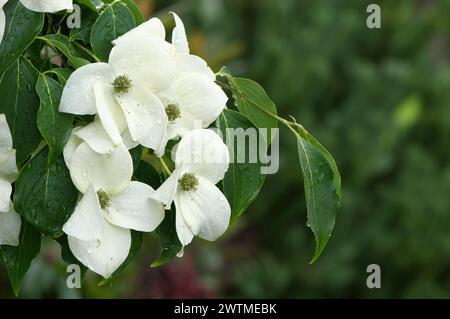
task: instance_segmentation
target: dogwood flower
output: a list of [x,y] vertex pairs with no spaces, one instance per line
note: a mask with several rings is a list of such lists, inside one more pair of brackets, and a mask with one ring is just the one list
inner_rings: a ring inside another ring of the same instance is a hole
[[5,14],[3,10],[3,6],[6,4],[7,0],[0,0],[0,44],[1,44],[3,37],[5,29],[5,27],[6,19]]
[[108,63],[98,63],[90,64],[76,70],[69,78],[64,89],[59,108],[60,112],[82,115],[87,114],[97,114],[105,131],[116,146],[123,142],[122,134],[128,130],[132,140],[152,149],[158,149],[165,133],[168,120],[164,106],[160,100],[153,92],[157,92],[169,86],[173,80],[175,72],[175,60],[173,50],[169,44],[155,36],[150,36],[143,38],[131,38],[125,42],[125,47],[117,46],[112,49]]
[[63,227],[63,231],[68,235],[69,247],[76,258],[90,269],[106,278],[110,277],[128,256],[131,245],[131,234],[130,229],[145,232],[153,231],[162,221],[164,217],[164,210],[161,204],[150,198],[154,190],[148,185],[131,180],[133,169],[132,159],[126,147],[122,144],[118,145],[111,154],[100,154],[91,149],[87,143],[83,142],[73,151],[73,140],[66,148],[64,155],[73,182],[79,191],[83,194],[72,215]]
[[0,245],[10,245],[17,246],[19,242],[19,236],[21,225],[21,220],[19,215],[15,212],[10,198],[11,196],[12,188],[11,183],[13,183],[17,177],[18,171],[16,164],[16,160],[15,151],[12,147],[12,138],[9,127],[4,114],[0,114]]
[[231,213],[230,205],[221,191],[215,186],[224,176],[229,164],[229,150],[217,134],[210,130],[200,129],[187,133],[181,140],[176,149],[175,162],[176,168],[167,180],[152,194],[152,198],[163,203],[166,209],[170,209],[172,202],[175,202],[176,212],[176,229],[179,240],[185,246],[191,242],[195,235],[207,240],[213,241],[223,234],[228,227]]

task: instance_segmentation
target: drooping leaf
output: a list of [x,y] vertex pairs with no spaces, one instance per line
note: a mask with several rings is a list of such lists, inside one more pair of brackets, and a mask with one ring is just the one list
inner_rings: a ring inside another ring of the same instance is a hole
[[315,261],[320,256],[326,245],[331,235],[340,206],[341,188],[341,181],[339,172],[336,163],[328,151],[313,137],[304,129],[300,127],[300,134],[297,142],[299,155],[304,181],[308,215],[308,224],[315,236],[316,248],[311,263]]
[[158,267],[163,265],[169,262],[179,254],[183,247],[179,239],[176,231],[175,222],[176,213],[174,208],[169,211],[167,211],[165,217],[163,221],[158,227],[156,231],[160,239],[161,247],[161,254],[159,258],[150,265],[153,267]]
[[4,113],[7,119],[13,139],[13,144],[16,151],[16,158],[19,168],[27,160],[33,151],[39,144],[41,137],[36,123],[39,106],[39,98],[34,89],[38,79],[39,73],[26,58],[19,57],[7,70],[0,79],[0,113]]
[[40,152],[27,163],[21,171],[17,180],[14,196],[15,209],[19,213],[33,226],[43,233],[58,237],[62,232],[62,227],[69,218],[75,207],[78,196],[78,191],[72,183],[69,172],[62,156],[58,158],[49,165],[48,162],[48,150],[45,149]]
[[40,74],[36,87],[36,90],[40,98],[40,107],[38,112],[37,123],[39,129],[42,135],[49,146],[50,151],[49,162],[53,162],[63,151],[64,146],[69,139],[72,129],[73,116],[69,114],[61,113],[58,110],[62,93],[62,86],[56,81],[44,74]]
[[262,188],[265,178],[261,170],[263,166],[261,162],[261,155],[266,153],[267,148],[264,140],[252,122],[243,115],[235,111],[229,110],[224,110],[217,122],[217,126],[221,132],[225,142],[228,146],[231,152],[231,162],[223,181],[223,191],[229,202],[232,209],[232,216],[231,220],[235,221],[249,206],[256,198]]
[[98,58],[103,61],[108,61],[109,54],[113,46],[112,41],[122,35],[136,26],[136,23],[133,14],[127,6],[120,2],[115,2],[111,4],[108,4],[96,21],[92,28],[91,37],[91,44],[94,52]]
[[17,59],[34,40],[37,35],[41,32],[44,22],[44,14],[30,11],[23,6],[19,0],[9,0],[3,8],[6,17],[5,32],[0,47],[0,75],[4,73],[7,68]]
[[53,34],[38,38],[51,47],[62,53],[67,59],[70,64],[75,68],[79,68],[85,65],[90,63],[86,56],[80,52],[78,50],[70,41],[68,37],[60,34]]
[[21,286],[24,278],[30,266],[33,259],[39,254],[41,246],[41,236],[39,232],[35,230],[32,226],[22,219],[22,224],[19,239],[19,244],[17,247],[9,246],[0,246],[0,252],[6,268],[11,285],[16,296],[19,295]]

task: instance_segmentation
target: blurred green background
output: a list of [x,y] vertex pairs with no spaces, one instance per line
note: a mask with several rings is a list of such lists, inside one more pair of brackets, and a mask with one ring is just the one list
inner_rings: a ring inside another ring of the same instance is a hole
[[[365,1],[355,0],[205,0],[188,1],[141,0],[140,4],[148,17],[158,16],[171,25],[168,10],[175,10],[185,22],[193,52],[203,57],[216,69],[226,64],[234,74],[249,77],[261,83],[278,106],[281,116],[293,115],[332,152],[339,166],[343,182],[343,202],[334,233],[322,257],[313,265],[308,264],[314,248],[314,239],[306,225],[306,208],[295,143],[287,131],[281,130],[281,166],[278,175],[269,176],[259,198],[238,222],[218,242],[208,243],[197,239],[186,250],[183,258],[160,268],[149,268],[150,263],[158,256],[158,241],[151,235],[147,236],[141,254],[119,279],[105,287],[97,287],[99,278],[89,272],[81,290],[67,290],[65,266],[59,262],[59,246],[49,241],[27,276],[21,297],[118,298],[196,297],[313,298],[317,297],[332,298],[350,297],[371,298],[450,297],[450,69],[449,65],[450,1],[430,0]],[[370,2],[381,5],[382,29],[368,29],[366,7]],[[366,267],[371,263],[379,264],[382,272],[381,289],[368,289]],[[8,281],[2,268],[0,274],[0,297],[11,297]]]

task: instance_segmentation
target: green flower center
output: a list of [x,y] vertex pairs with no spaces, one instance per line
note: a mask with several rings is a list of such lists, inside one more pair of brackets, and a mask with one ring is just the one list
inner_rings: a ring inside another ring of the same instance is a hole
[[167,106],[166,105],[165,111],[167,115],[170,122],[172,122],[181,117],[181,113],[180,109],[178,105],[174,103],[172,103]]
[[121,75],[115,78],[112,84],[114,86],[114,90],[115,92],[120,94],[123,93],[128,93],[132,87],[132,82],[130,78],[128,76],[124,74],[125,75]]
[[97,195],[98,197],[99,203],[102,209],[105,209],[109,207],[111,198],[110,199],[110,195],[106,192],[103,190],[101,189],[97,191]]
[[198,178],[192,173],[186,173],[180,178],[179,182],[180,186],[183,191],[196,191],[198,187],[199,183]]

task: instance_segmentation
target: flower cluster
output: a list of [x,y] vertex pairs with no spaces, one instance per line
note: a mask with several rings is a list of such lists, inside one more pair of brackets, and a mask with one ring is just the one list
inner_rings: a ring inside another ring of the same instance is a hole
[[15,180],[18,174],[18,170],[16,164],[16,158],[12,143],[12,138],[10,130],[4,114],[0,114],[0,245],[8,245],[17,246],[19,243],[19,235],[21,227],[21,220],[19,215],[14,210],[11,199],[12,187],[11,185]]
[[[170,209],[173,201],[176,209],[176,231],[183,246],[189,244],[195,235],[210,241],[214,240],[225,232],[229,224],[231,209],[225,197],[215,185],[223,178],[229,164],[229,150],[217,134],[206,128],[216,120],[226,106],[227,96],[215,82],[215,75],[202,59],[190,53],[183,24],[177,15],[173,14],[176,24],[172,34],[172,43],[167,42],[164,26],[159,19],[154,18],[116,39],[107,63],[93,63],[77,69],[68,79],[62,95],[59,111],[79,115],[95,115],[93,123],[75,128],[64,150],[64,158],[74,184],[82,195],[72,215],[62,229],[68,235],[69,247],[76,258],[93,271],[107,278],[122,264],[128,255],[131,244],[131,230],[150,232],[156,229],[165,217],[164,209]],[[133,164],[129,150],[139,145],[149,148],[159,157],[165,153],[168,140],[182,138],[176,147],[175,169],[159,189],[155,190],[145,184],[132,180]]]

